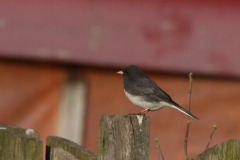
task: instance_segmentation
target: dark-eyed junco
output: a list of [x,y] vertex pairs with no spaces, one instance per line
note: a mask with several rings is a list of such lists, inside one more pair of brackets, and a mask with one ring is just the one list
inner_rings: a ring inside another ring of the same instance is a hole
[[151,111],[155,111],[163,108],[164,107],[168,107],[176,109],[184,113],[193,118],[198,119],[198,118],[185,109],[180,106],[175,102],[173,101],[169,95],[165,92],[153,81],[144,74],[137,66],[133,65],[130,65],[126,67],[121,71],[117,72],[118,74],[122,74],[123,78],[124,86],[124,91],[128,99],[134,104],[144,109],[140,114],[145,114],[145,112]]

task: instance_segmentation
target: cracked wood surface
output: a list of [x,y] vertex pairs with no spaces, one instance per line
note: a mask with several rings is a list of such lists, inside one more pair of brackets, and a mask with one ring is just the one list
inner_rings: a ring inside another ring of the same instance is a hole
[[110,160],[108,159],[115,160],[149,160],[149,147],[150,119],[149,117],[145,117],[138,115],[102,115],[100,119],[98,146],[98,160]]
[[42,160],[43,158],[43,145],[41,140],[39,140],[39,133],[31,129],[25,129],[10,125],[4,124],[0,124],[0,160]]

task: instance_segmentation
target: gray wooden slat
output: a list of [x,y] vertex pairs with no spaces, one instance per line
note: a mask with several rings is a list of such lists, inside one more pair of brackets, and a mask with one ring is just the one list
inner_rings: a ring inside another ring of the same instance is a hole
[[202,153],[193,159],[194,160],[240,160],[240,140],[238,139],[233,139],[226,141],[216,145],[206,150]]
[[43,148],[42,141],[36,138],[31,138],[34,137],[38,137],[38,134],[34,133],[36,132],[32,130],[27,130],[20,128],[8,125],[0,125],[0,160],[43,160]]
[[50,158],[52,160],[78,160],[77,158],[68,152],[64,150],[61,148],[53,148],[51,149]]
[[97,158],[97,156],[93,154],[93,153],[81,146],[71,141],[60,137],[54,136],[48,136],[47,139],[46,146],[47,150],[46,151],[46,160],[52,160],[49,158],[51,158],[50,154],[52,149],[55,148],[61,148],[66,151],[68,152],[77,158],[77,159],[82,160],[96,160]]
[[98,160],[149,160],[149,145],[150,139],[149,141],[150,133],[150,118],[138,115],[102,115],[100,121],[99,131],[98,144]]

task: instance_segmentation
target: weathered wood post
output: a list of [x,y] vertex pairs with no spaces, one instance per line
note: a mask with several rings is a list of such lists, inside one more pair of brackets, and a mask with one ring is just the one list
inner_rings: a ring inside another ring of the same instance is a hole
[[206,150],[202,153],[196,157],[191,160],[240,160],[240,140],[238,139],[232,139],[227,141],[226,141],[216,145]]
[[39,133],[31,129],[24,129],[9,125],[4,124],[0,124],[0,160],[43,160],[43,148],[42,141],[38,139],[39,137]]
[[61,148],[53,148],[51,149],[50,158],[52,160],[80,160],[74,156],[68,152],[67,152]]
[[47,137],[46,146],[46,160],[87,160],[97,160],[97,156],[92,153],[88,150],[81,146],[71,141],[60,137],[54,136],[49,136]]
[[98,160],[149,160],[150,126],[150,117],[145,117],[141,115],[102,115],[100,119],[99,131],[98,144]]

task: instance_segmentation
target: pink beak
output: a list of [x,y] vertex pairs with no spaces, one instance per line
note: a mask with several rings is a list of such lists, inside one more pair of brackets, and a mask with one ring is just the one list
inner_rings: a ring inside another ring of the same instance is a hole
[[124,74],[123,71],[119,71],[115,73],[122,74],[123,75]]

